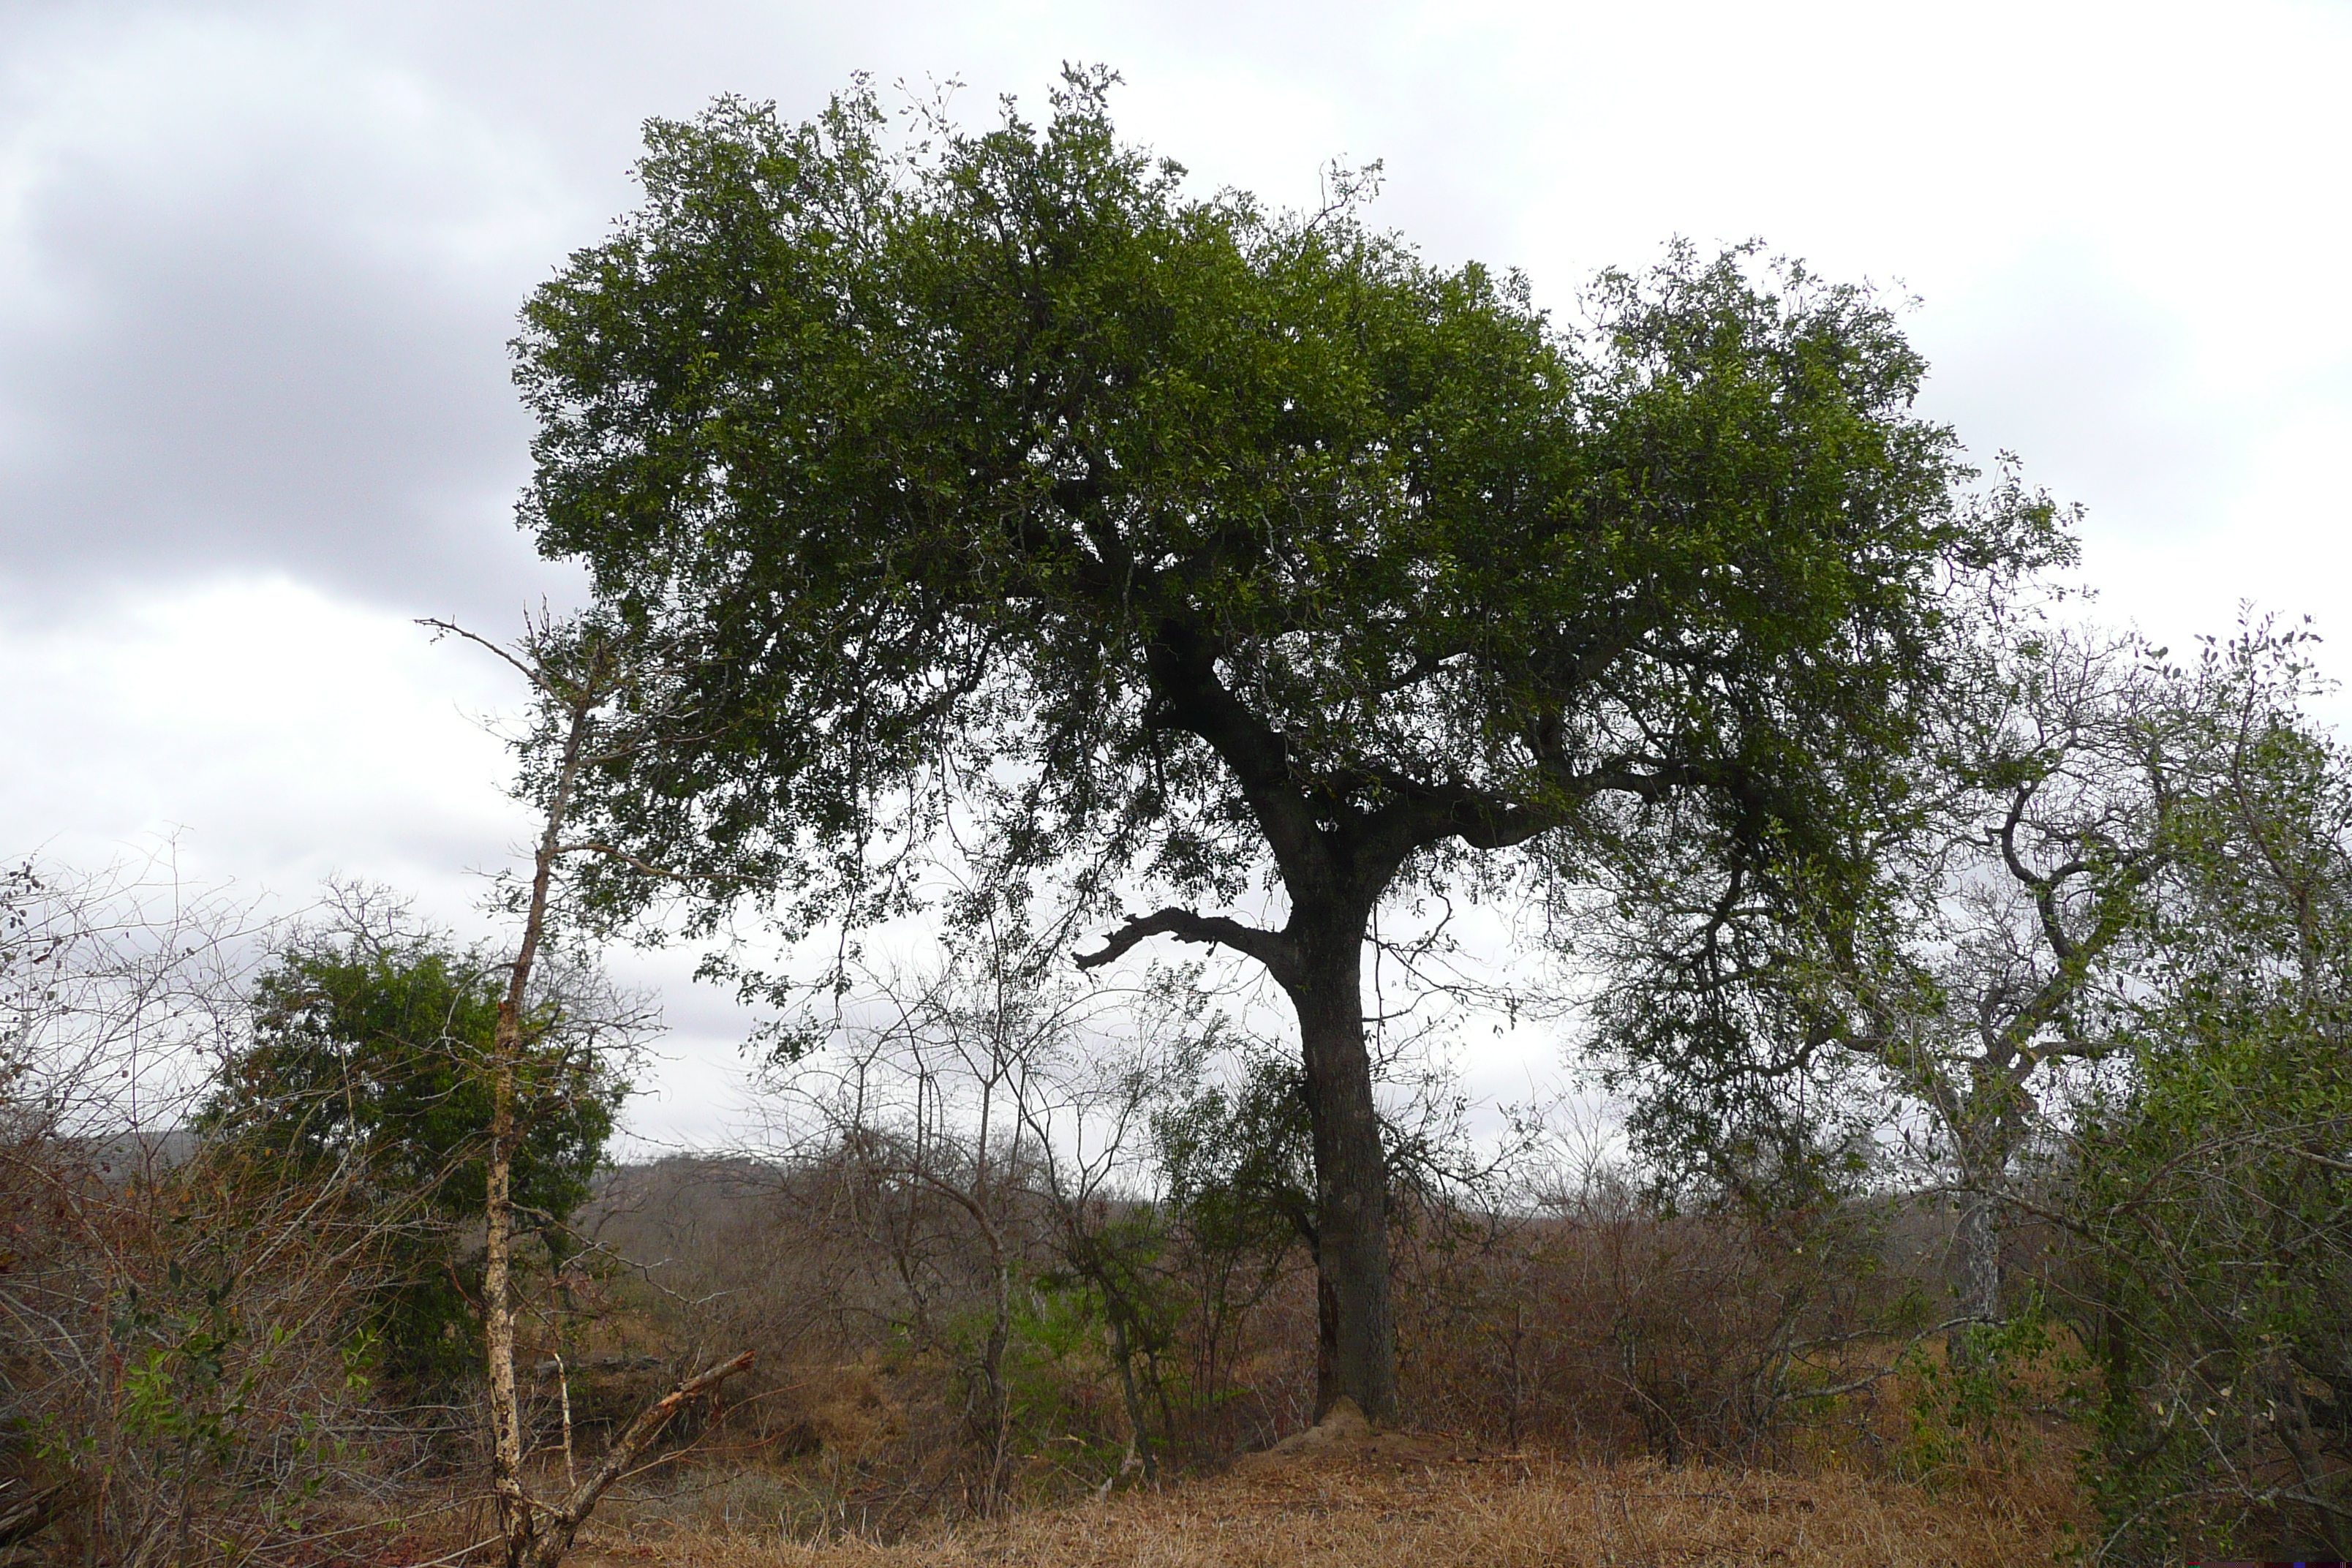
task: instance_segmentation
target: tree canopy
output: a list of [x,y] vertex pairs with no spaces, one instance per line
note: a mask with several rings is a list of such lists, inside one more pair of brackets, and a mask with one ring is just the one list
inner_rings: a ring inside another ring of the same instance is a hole
[[[1668,805],[1735,882],[1794,859],[1834,863],[1856,818],[1901,807],[1905,758],[1974,597],[2065,552],[2061,518],[2012,483],[1977,493],[1953,433],[1911,411],[1925,366],[1874,296],[1738,250],[1712,259],[1676,245],[1654,268],[1595,279],[1581,326],[1547,316],[1518,275],[1437,264],[1364,222],[1356,181],[1318,214],[1274,213],[1244,194],[1189,195],[1181,170],[1117,140],[1101,76],[1071,76],[1042,128],[1013,112],[980,135],[933,120],[902,144],[862,89],[803,126],[738,100],[649,129],[643,206],[533,296],[517,347],[520,381],[541,422],[525,519],[546,552],[586,563],[604,606],[637,639],[649,673],[585,806],[595,837],[628,851],[588,871],[590,893],[624,914],[680,884],[643,874],[653,865],[709,892],[700,918],[761,900],[792,929],[883,917],[913,896],[902,868],[945,828],[979,831],[1000,889],[1053,869],[1089,920],[1147,890],[1167,905],[1117,927],[1096,963],[1157,934],[1222,943],[1262,961],[1298,1007],[1322,1214],[1318,1247],[1338,1338],[1326,1392],[1390,1413],[1381,1157],[1362,1039],[1360,953],[1370,914],[1402,888],[1492,868],[1478,853],[1524,846],[1542,875],[1565,875],[1626,816]],[[1279,930],[1219,913],[1269,885],[1287,905]]]
[[[409,925],[395,911],[359,910],[355,928],[292,945],[254,984],[251,1041],[234,1058],[199,1118],[203,1131],[294,1170],[347,1164],[365,1174],[357,1191],[405,1230],[397,1250],[398,1283],[379,1307],[388,1366],[402,1376],[457,1374],[478,1358],[477,1324],[465,1278],[480,1273],[461,1238],[483,1210],[492,1107],[485,1069],[507,967]],[[534,1012],[526,1076],[533,1111],[514,1157],[514,1196],[560,1256],[562,1225],[588,1195],[627,1087],[613,1069],[628,1047],[629,1023],[584,1005],[580,996],[544,1000]]]

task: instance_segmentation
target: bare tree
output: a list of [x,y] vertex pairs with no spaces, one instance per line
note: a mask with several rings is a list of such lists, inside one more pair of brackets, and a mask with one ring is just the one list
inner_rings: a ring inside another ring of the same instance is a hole
[[[1076,987],[1040,987],[1036,967],[1047,954],[992,927],[933,973],[876,975],[871,1006],[842,1020],[825,1054],[810,1061],[778,1065],[768,1077],[791,1159],[832,1172],[836,1183],[834,1214],[869,1242],[870,1255],[887,1259],[906,1327],[926,1342],[954,1350],[967,1369],[966,1439],[982,1458],[975,1501],[982,1512],[999,1506],[1013,1454],[1013,1411],[1004,1368],[1014,1321],[1016,1281],[1036,1251],[1036,1180],[1043,1153],[1031,1104],[1067,1060],[1068,1035],[1081,1024],[1090,998]],[[978,1343],[950,1347],[937,1308],[942,1300],[967,1297],[975,1289],[984,1307]]]
[[1886,1098],[1926,1110],[1919,1142],[1958,1205],[1955,1247],[1961,1317],[1988,1324],[2001,1318],[2001,1219],[2022,1152],[2042,1125],[2038,1095],[2075,1067],[2112,1054],[2117,1039],[2105,1023],[2152,884],[2166,863],[2176,809],[2206,765],[2136,644],[2040,633],[1997,648],[1944,721],[1938,755],[1913,784],[1915,805],[1902,828],[1841,847],[1772,884],[1707,880],[1659,841],[1632,858],[1617,901],[1580,930],[1618,977],[1600,1008],[1600,1035],[1648,1092],[1633,1121],[1645,1150],[1665,1161],[1746,1166],[1724,1179],[1832,1183],[1842,1162],[1858,1171],[1880,1130],[1905,1124]]
[[366,1210],[356,1163],[297,1173],[204,1144],[188,1123],[213,1067],[242,1040],[245,984],[271,930],[248,901],[184,878],[169,847],[93,875],[28,862],[0,875],[0,1545],[13,1546],[54,1530],[80,1552],[128,1564],[194,1562],[215,1550],[260,1553],[303,1535],[302,1500],[328,1484],[346,1493],[368,1482],[343,1446],[370,1451],[365,1333],[350,1309],[381,1277],[384,1245],[406,1216]]

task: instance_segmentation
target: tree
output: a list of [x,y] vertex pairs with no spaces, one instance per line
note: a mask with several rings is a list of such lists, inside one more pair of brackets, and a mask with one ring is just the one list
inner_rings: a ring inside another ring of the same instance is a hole
[[[1262,963],[1295,1007],[1313,1134],[1318,1268],[1329,1298],[1327,1396],[1396,1415],[1381,1152],[1364,1034],[1361,949],[1381,902],[1435,886],[1493,890],[1518,873],[1566,877],[1625,814],[1683,798],[1713,851],[1740,868],[1835,852],[1843,821],[1879,807],[1937,681],[1956,596],[2062,551],[2055,512],[2011,485],[1975,502],[1951,433],[1909,413],[1923,365],[1868,292],[1677,247],[1648,275],[1602,274],[1588,331],[1551,322],[1519,277],[1435,266],[1361,222],[1359,179],[1318,215],[1274,215],[1245,195],[1186,196],[1180,169],[1117,142],[1101,75],[1070,75],[1042,130],[1014,114],[977,136],[934,121],[929,139],[892,153],[874,99],[861,89],[800,128],[737,100],[649,130],[643,207],[533,296],[517,347],[520,383],[541,424],[525,518],[545,552],[587,564],[599,599],[663,673],[625,761],[583,773],[580,807],[599,839],[704,879],[703,930],[751,900],[792,930],[868,922],[912,906],[911,862],[946,829],[984,826],[992,888],[1015,900],[1033,876],[1065,878],[1086,920],[1118,913],[1123,893],[1165,899],[1079,961],[1097,967],[1155,936],[1221,944]],[[592,874],[608,913],[643,910],[672,887],[610,861]],[[1259,886],[1280,894],[1278,925],[1231,914]]]
[[2158,1563],[2188,1553],[2342,1556],[2352,1534],[2352,758],[2307,712],[2318,685],[2302,647],[2309,636],[2257,624],[2166,678],[2175,706],[2210,759],[2195,790],[2182,792],[2169,837],[2170,858],[2116,1023],[2121,1072],[2072,1119],[2062,1182],[2048,1202],[2077,1268],[2059,1277],[2058,1305],[2099,1362],[2100,1395],[2082,1468],[2103,1514],[2102,1561]]
[[[775,1086],[806,1143],[795,1162],[835,1187],[822,1208],[886,1257],[908,1342],[959,1362],[969,1383],[963,1437],[980,1461],[975,1502],[983,1514],[1003,1505],[1014,1460],[1015,1403],[1008,1375],[1019,1289],[1032,1247],[1039,1159],[1031,1099],[1062,1063],[1066,1040],[1083,1023],[1083,997],[1037,984],[1038,973],[1021,934],[992,929],[970,951],[948,952],[935,973],[877,977],[876,1016],[835,1030],[840,1060],[835,1073],[795,1072]],[[961,1301],[963,1315],[939,1310]]]
[[[549,1027],[562,1017],[533,1004],[568,911],[558,874],[579,857],[628,858],[611,845],[566,836],[572,827],[581,781],[592,767],[625,761],[630,744],[607,733],[609,711],[634,690],[638,674],[626,640],[606,622],[590,615],[566,623],[531,622],[516,647],[506,648],[446,622],[422,621],[437,635],[457,636],[496,654],[523,677],[530,689],[532,722],[519,744],[529,761],[515,792],[537,809],[539,830],[528,880],[507,885],[507,904],[521,927],[490,1012],[488,1052],[477,1069],[488,1092],[489,1119],[482,1197],[484,1347],[490,1422],[490,1479],[507,1568],[557,1568],[604,1494],[625,1473],[681,1408],[754,1364],[749,1351],[680,1381],[624,1426],[585,1479],[572,1479],[567,1494],[552,1503],[534,1497],[524,1473],[530,1453],[516,1384],[517,1308],[512,1279],[515,1237],[534,1218],[520,1201],[518,1181],[537,1130],[533,1079]],[[661,875],[645,862],[628,861],[640,875]]]
[[[2185,800],[2209,778],[2211,762],[2191,715],[2148,667],[2144,646],[2055,632],[2029,619],[2004,637],[1989,637],[1916,769],[1911,816],[1853,850],[1870,877],[1820,888],[1792,878],[1754,897],[1722,899],[1717,867],[1675,848],[1671,821],[1625,859],[1627,882],[1584,948],[1616,977],[1598,1013],[1597,1037],[1644,1097],[1633,1121],[1636,1141],[1669,1177],[1722,1178],[1763,1148],[1782,1188],[1833,1182],[1822,1157],[1885,1131],[1887,1091],[1927,1111],[1933,1153],[1957,1193],[1960,1315],[1973,1325],[1998,1322],[2003,1312],[2000,1224],[2018,1155],[2047,1125],[2036,1095],[2056,1078],[2123,1048],[2112,1021]],[[1842,1077],[1865,1075],[1854,1117],[1835,1131]]]
[[1670,883],[1643,889],[1622,950],[1631,976],[1602,1009],[1607,1034],[1651,1089],[1635,1125],[1653,1151],[1706,1174],[1776,1139],[1803,1160],[1833,1147],[1822,1094],[1859,1086],[1876,1102],[1864,1131],[1883,1131],[1888,1090],[1930,1111],[1958,1198],[1962,1314],[1978,1325],[2001,1316],[2000,1220],[2021,1211],[2050,1237],[2036,1293],[2095,1358],[2098,1375],[2082,1472],[2104,1518],[2100,1561],[2173,1562],[2184,1549],[2340,1552],[2352,1520],[2344,1468],[2352,1450],[2351,1110],[2344,1036],[2352,1004],[2352,769],[2306,710],[2317,686],[2296,634],[2256,624],[2181,668],[2146,647],[2048,637],[2016,648],[1953,727],[1939,804],[1880,851],[1867,897],[1744,906],[1728,918]]
[[[494,1105],[486,1072],[507,977],[503,964],[417,924],[404,909],[363,889],[339,889],[338,922],[291,942],[252,987],[252,1039],[229,1060],[198,1121],[206,1134],[306,1172],[352,1165],[379,1212],[419,1216],[404,1228],[394,1282],[379,1306],[387,1371],[406,1377],[454,1377],[478,1362],[478,1260],[462,1256],[461,1242],[485,1208]],[[650,1023],[644,1006],[577,971],[543,984],[529,1008],[530,1044],[520,1071],[527,1131],[513,1153],[512,1194],[528,1226],[561,1261],[566,1219],[587,1197],[626,1087],[616,1072]]]

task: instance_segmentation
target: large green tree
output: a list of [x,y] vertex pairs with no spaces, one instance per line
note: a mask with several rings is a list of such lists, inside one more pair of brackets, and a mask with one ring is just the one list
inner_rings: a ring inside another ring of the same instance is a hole
[[[602,859],[593,890],[625,910],[692,879],[719,909],[762,900],[790,927],[868,921],[904,906],[907,863],[944,825],[984,834],[996,887],[1057,871],[1083,915],[1118,920],[1094,965],[1155,936],[1223,944],[1262,963],[1296,1006],[1312,1133],[1326,1339],[1322,1403],[1350,1395],[1376,1420],[1396,1414],[1381,1148],[1366,1047],[1361,968],[1368,923],[1382,902],[1437,881],[1487,889],[1517,872],[1573,877],[1582,851],[1630,813],[1678,798],[1733,876],[1834,850],[1853,816],[1880,809],[1953,632],[1955,596],[2061,547],[2051,509],[2009,489],[1972,502],[1953,436],[1909,411],[1923,365],[1867,292],[1678,247],[1647,275],[1602,275],[1582,330],[1551,321],[1517,276],[1438,266],[1360,222],[1351,195],[1318,215],[1274,214],[1244,195],[1188,195],[1180,169],[1117,141],[1098,77],[1071,77],[1042,128],[1013,112],[982,135],[940,122],[899,143],[862,91],[803,126],[736,100],[650,130],[643,205],[534,295],[518,344],[520,382],[541,423],[525,520],[549,555],[579,560],[650,663],[633,735],[585,799],[594,837],[635,858]],[[1270,887],[1278,924],[1233,913]],[[1122,894],[1165,905],[1125,917]]]

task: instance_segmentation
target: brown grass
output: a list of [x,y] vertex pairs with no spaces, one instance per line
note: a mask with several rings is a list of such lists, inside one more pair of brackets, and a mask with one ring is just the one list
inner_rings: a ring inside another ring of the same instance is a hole
[[1329,1563],[1335,1568],[1787,1563],[1829,1568],[1961,1568],[2050,1561],[2076,1507],[2062,1475],[1934,1491],[1832,1470],[1808,1477],[1634,1461],[1596,1466],[1534,1456],[1460,1452],[1439,1438],[1382,1437],[1368,1447],[1244,1466],[1222,1478],[974,1524],[887,1546],[851,1540],[804,1545],[753,1531],[705,1528],[649,1538],[611,1532],[584,1541],[577,1568],[944,1568],[1014,1563],[1032,1568],[1286,1568]]

